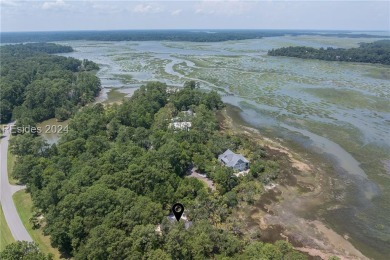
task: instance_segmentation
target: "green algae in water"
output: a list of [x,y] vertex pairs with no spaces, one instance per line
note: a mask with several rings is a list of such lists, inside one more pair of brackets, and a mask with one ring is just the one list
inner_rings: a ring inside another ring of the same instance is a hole
[[377,111],[390,112],[390,103],[388,99],[374,96],[370,96],[366,94],[362,93],[358,91],[347,89],[325,88],[305,88],[304,91],[314,95],[334,104],[354,109],[359,108],[371,109]]
[[113,103],[123,101],[121,100],[125,99],[126,95],[125,93],[121,93],[119,90],[115,89],[111,89],[107,94],[107,99],[102,103]]
[[113,74],[113,77],[120,80],[122,83],[126,84],[130,83],[134,83],[135,82],[132,75],[128,74]]
[[371,69],[366,73],[363,75],[366,76],[371,77],[377,79],[390,80],[390,67],[388,68],[373,68]]

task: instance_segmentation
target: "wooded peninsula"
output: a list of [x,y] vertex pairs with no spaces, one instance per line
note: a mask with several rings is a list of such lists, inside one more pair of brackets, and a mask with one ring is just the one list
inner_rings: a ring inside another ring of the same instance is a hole
[[[224,130],[218,117],[225,105],[216,91],[207,92],[198,88],[195,82],[187,82],[182,88],[174,89],[162,83],[152,82],[140,87],[129,100],[113,105],[92,104],[82,107],[91,102],[101,89],[99,79],[89,71],[97,70],[97,65],[89,61],[82,61],[47,54],[70,51],[69,47],[50,44],[26,44],[3,47],[7,61],[1,71],[2,122],[7,122],[12,118],[17,119],[18,124],[35,123],[54,116],[61,120],[70,118],[69,133],[63,134],[58,144],[48,145],[42,137],[26,133],[14,136],[10,142],[11,152],[18,157],[12,175],[27,187],[32,196],[36,213],[30,224],[42,229],[45,234],[50,236],[51,244],[65,256],[77,259],[293,259],[306,259],[305,255],[293,249],[291,244],[283,240],[273,244],[261,242],[261,233],[248,233],[237,214],[241,206],[253,204],[260,198],[265,185],[276,179],[282,170],[276,158],[269,157],[264,147],[242,134]],[[234,170],[221,164],[217,157],[228,149],[242,153],[250,162],[250,170],[239,177]],[[7,247],[0,255],[3,259],[11,259],[14,252],[27,251],[38,259],[51,259],[33,246],[19,242]],[[186,220],[178,222],[169,220],[170,208],[176,201],[185,205]],[[187,177],[192,170],[205,175],[217,186],[215,192],[198,179]]]
[[6,45],[0,47],[2,63],[0,69],[0,123],[5,123],[13,119],[17,119],[19,125],[28,125],[55,117],[61,121],[67,119],[81,107],[93,101],[101,90],[100,81],[92,72],[99,69],[98,65],[91,61],[87,60],[81,61],[73,58],[69,58],[53,55],[53,53],[64,53],[73,51],[72,47],[59,45],[51,43],[29,43],[27,44]]
[[390,40],[381,40],[370,43],[360,43],[360,46],[357,48],[343,49],[345,48],[333,48],[331,47],[318,49],[310,47],[286,47],[274,49],[268,51],[268,55],[273,56],[281,56],[294,57],[306,59],[315,59],[331,61],[359,62],[372,63],[377,63],[381,64],[390,65]]

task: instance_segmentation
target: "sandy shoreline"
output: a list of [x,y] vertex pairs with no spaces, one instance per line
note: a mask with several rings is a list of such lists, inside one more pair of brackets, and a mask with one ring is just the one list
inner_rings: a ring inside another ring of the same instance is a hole
[[301,156],[277,141],[265,137],[256,129],[234,122],[228,111],[223,111],[224,123],[229,131],[247,135],[265,147],[268,153],[277,153],[279,157],[285,156],[287,163],[292,169],[294,181],[277,180],[276,185],[272,185],[268,187],[258,203],[250,208],[246,209],[252,212],[251,217],[243,220],[251,223],[248,232],[254,229],[259,229],[266,234],[266,240],[272,241],[273,240],[283,239],[292,243],[296,249],[309,255],[314,259],[327,259],[331,256],[337,256],[341,259],[368,259],[357,249],[352,244],[348,239],[348,236],[344,236],[337,233],[319,219],[311,219],[305,218],[305,211],[318,208],[326,202],[326,195],[323,187],[330,184],[331,180],[319,166],[315,165],[301,157]]

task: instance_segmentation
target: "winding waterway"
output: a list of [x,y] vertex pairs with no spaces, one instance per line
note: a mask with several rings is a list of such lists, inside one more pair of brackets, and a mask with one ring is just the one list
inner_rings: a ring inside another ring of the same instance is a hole
[[390,67],[379,65],[305,60],[283,57],[271,57],[266,55],[267,50],[284,46],[339,47],[356,47],[359,42],[370,42],[376,39],[323,37],[317,36],[285,36],[251,40],[213,43],[169,42],[103,42],[81,41],[59,42],[73,47],[75,52],[63,55],[83,59],[89,59],[98,63],[102,69],[97,73],[107,94],[107,88],[116,88],[125,92],[130,88],[136,88],[148,81],[163,81],[170,85],[181,86],[188,79],[196,79],[201,83],[201,87],[231,94],[223,97],[224,101],[240,108],[242,119],[269,137],[281,137],[311,153],[324,157],[332,166],[327,174],[343,185],[343,196],[335,198],[322,209],[307,215],[312,218],[319,218],[341,235],[348,236],[350,241],[367,256],[374,259],[387,259],[390,253],[390,79],[385,75],[390,75]]

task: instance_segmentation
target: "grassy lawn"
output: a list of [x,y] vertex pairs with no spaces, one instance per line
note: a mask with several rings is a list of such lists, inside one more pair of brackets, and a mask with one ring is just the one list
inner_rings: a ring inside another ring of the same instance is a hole
[[15,193],[13,197],[14,202],[19,215],[22,221],[28,232],[32,238],[39,246],[42,251],[46,253],[51,253],[54,255],[54,259],[60,259],[60,254],[57,249],[53,248],[50,244],[50,240],[49,236],[44,236],[41,229],[36,229],[34,230],[28,220],[32,217],[32,207],[33,205],[30,194],[25,192],[26,191],[22,190]]
[[15,241],[10,231],[5,219],[1,205],[0,206],[0,235],[1,233],[0,240],[0,251],[1,251],[9,244]]
[[16,160],[16,156],[11,153],[9,149],[8,148],[7,157],[7,165],[8,173],[9,183],[14,185],[18,184],[18,182],[17,180],[13,178],[12,173],[14,165]]
[[[8,149],[7,158],[7,162],[8,176],[10,184],[14,184],[14,185],[18,183],[18,181],[13,178],[12,177],[11,175],[12,171],[16,158],[15,156],[11,154],[9,150]],[[5,124],[0,124],[0,129],[3,129],[4,125]],[[2,133],[0,133],[0,138],[2,135]],[[11,135],[10,140],[12,137]]]

